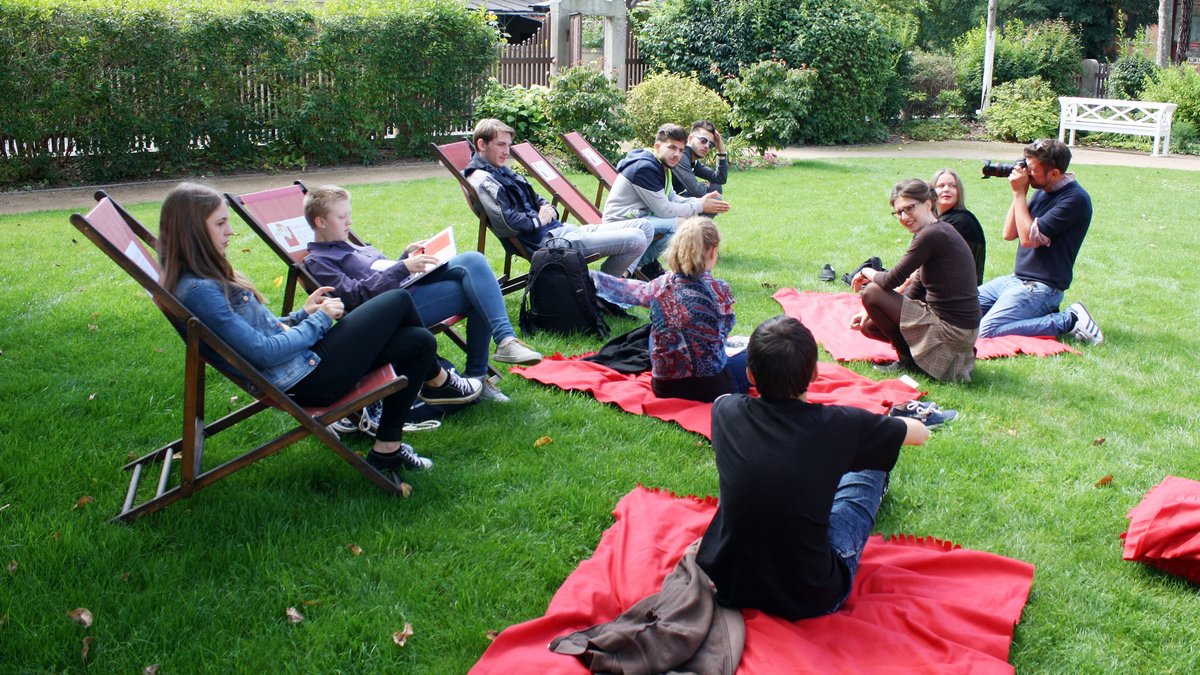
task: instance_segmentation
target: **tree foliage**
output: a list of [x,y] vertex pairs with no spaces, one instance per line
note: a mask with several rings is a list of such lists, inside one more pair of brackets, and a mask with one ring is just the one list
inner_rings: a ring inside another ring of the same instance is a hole
[[[1080,71],[1081,47],[1069,23],[1057,20],[1028,25],[1014,19],[997,32],[993,70],[993,82],[995,86],[1014,80],[1036,76],[1042,78],[1053,91],[1061,95],[1074,95],[1076,86],[1074,79]],[[980,100],[986,30],[981,26],[965,34],[956,44],[956,69],[959,88],[968,106],[977,106]]]

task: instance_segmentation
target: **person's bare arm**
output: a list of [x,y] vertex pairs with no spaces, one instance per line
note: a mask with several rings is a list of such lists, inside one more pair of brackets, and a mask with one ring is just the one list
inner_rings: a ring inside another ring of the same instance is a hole
[[902,420],[907,426],[907,432],[902,444],[905,445],[923,445],[928,439],[930,435],[929,429],[920,421],[910,418],[897,418]]

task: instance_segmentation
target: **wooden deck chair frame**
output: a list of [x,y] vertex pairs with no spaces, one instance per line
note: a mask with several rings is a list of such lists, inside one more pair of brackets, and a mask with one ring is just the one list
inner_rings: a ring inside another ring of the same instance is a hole
[[431,150],[441,163],[456,179],[472,212],[476,215],[479,223],[477,249],[480,253],[485,253],[487,233],[491,231],[504,244],[505,256],[503,274],[497,278],[503,295],[523,289],[528,281],[528,274],[514,275],[512,269],[513,257],[519,257],[529,261],[531,254],[516,236],[503,236],[492,228],[475,188],[465,177],[464,172],[472,157],[470,141],[463,140],[440,145],[431,142]]
[[[322,285],[304,268],[303,261],[308,254],[300,241],[290,247],[279,232],[270,227],[278,221],[270,219],[286,216],[303,219],[303,197],[308,191],[302,181],[294,181],[291,186],[240,195],[224,193],[224,198],[231,208],[267,245],[287,266],[288,271],[285,283],[285,295],[281,314],[285,315],[292,312],[298,285],[309,294]],[[444,333],[450,341],[466,354],[467,341],[452,327],[466,316],[456,315],[427,328],[435,334]],[[259,211],[258,204],[284,200],[285,209],[268,214]],[[349,240],[356,245],[363,246],[365,242],[351,230]],[[499,373],[489,364],[489,375],[498,377]],[[309,228],[307,221],[295,223],[301,227]]]
[[598,181],[598,188],[594,202],[595,208],[600,209],[604,190],[611,190],[616,180],[618,173],[614,166],[602,155],[577,131],[573,131],[559,135],[568,149],[572,151],[585,167]]
[[555,205],[561,204],[564,210],[563,221],[569,216],[575,218],[580,225],[597,224],[602,223],[602,213],[568,180],[529,142],[511,145],[510,151],[513,156],[525,169],[533,177],[551,194]]
[[[326,425],[408,386],[407,380],[388,365],[368,375],[345,397],[326,408],[302,408],[218,337],[205,324],[159,284],[160,270],[154,253],[156,238],[103,191],[94,194],[99,203],[87,215],[73,214],[70,219],[73,225],[150,294],[151,298],[185,341],[183,437],[127,463],[124,467],[132,476],[121,510],[113,520],[130,521],[168,506],[312,434],[343,460],[381,488],[393,494],[406,495],[412,488],[372,468],[364,459],[345,445]],[[206,440],[271,407],[289,414],[298,426],[250,450],[208,469],[203,467]],[[205,421],[206,365],[210,365],[253,396],[255,401],[210,423]],[[145,467],[155,462],[162,462],[154,496],[136,504]],[[171,487],[172,464],[176,453],[181,457],[178,483]],[[212,361],[203,349],[225,362]]]

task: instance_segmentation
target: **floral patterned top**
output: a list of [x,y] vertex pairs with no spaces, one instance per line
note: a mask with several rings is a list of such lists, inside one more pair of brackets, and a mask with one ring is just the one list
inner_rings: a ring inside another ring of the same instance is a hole
[[614,277],[600,272],[591,272],[598,294],[611,302],[649,307],[651,324],[650,351],[653,378],[663,380],[719,375],[726,363],[725,342],[736,321],[733,309],[734,299],[728,283],[705,272],[696,276],[668,273],[649,282]]

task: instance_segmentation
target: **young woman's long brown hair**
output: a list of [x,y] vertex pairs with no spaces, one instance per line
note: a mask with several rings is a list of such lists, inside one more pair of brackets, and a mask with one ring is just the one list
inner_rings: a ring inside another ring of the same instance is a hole
[[219,192],[206,186],[185,182],[170,190],[161,208],[158,254],[164,273],[162,284],[170,292],[174,292],[181,277],[187,273],[222,283],[228,295],[240,288],[253,292],[261,303],[263,297],[245,276],[233,269],[226,256],[213,245],[206,226],[206,221],[223,203]]

